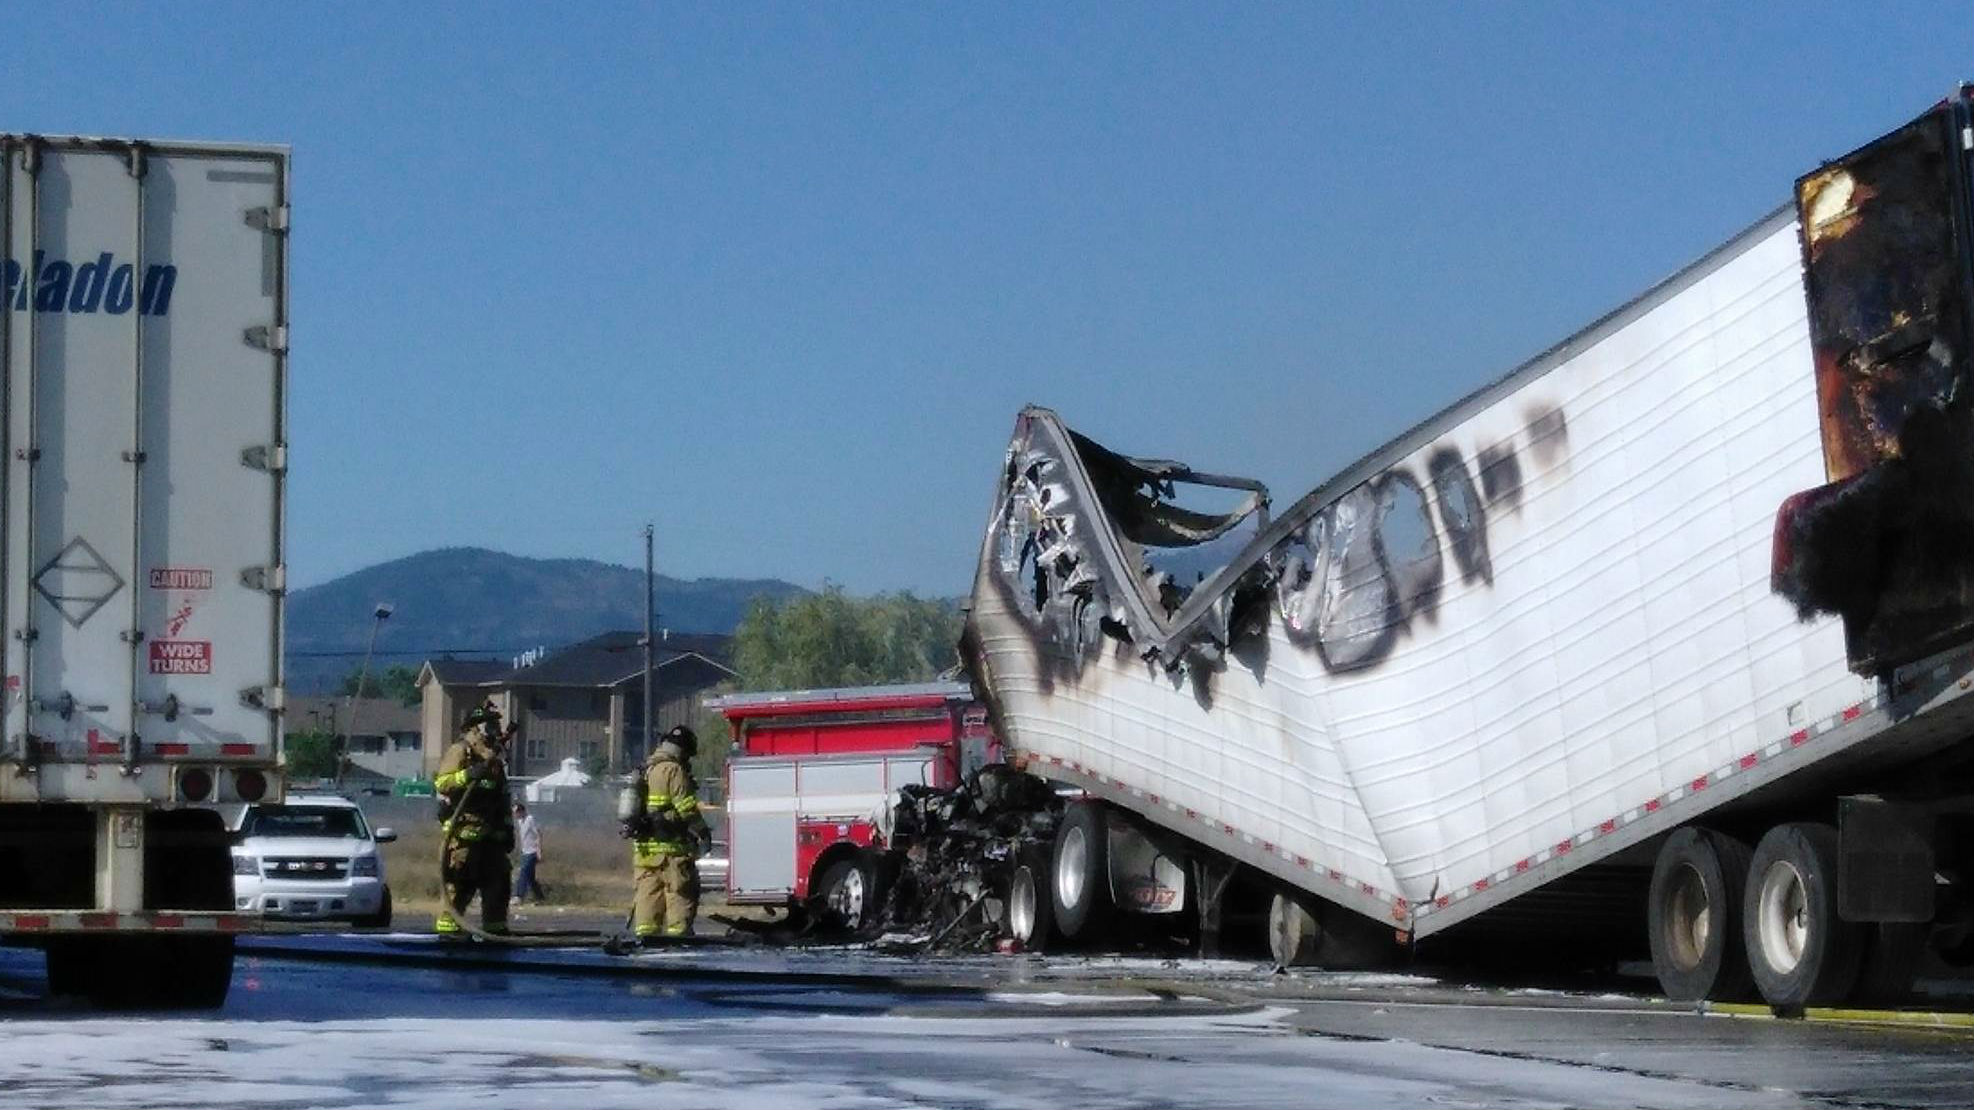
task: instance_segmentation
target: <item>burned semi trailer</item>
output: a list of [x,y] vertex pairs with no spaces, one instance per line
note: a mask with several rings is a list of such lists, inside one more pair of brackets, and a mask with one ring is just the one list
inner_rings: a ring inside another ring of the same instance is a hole
[[[1914,122],[1799,180],[1794,201],[1606,318],[1400,436],[1275,515],[1262,486],[1105,449],[1038,407],[1017,417],[972,590],[964,655],[1012,765],[1084,794],[1062,817],[1042,882],[1058,934],[1089,927],[1125,888],[1168,887],[1206,923],[1231,883],[1266,891],[1269,946],[1281,962],[1359,962],[1399,945],[1509,920],[1594,921],[1648,947],[1667,994],[1801,1005],[1905,986],[1922,947],[1967,955],[1974,785],[1974,389],[1970,386],[1972,100],[1966,88]],[[1106,854],[1143,841],[1128,867]]]

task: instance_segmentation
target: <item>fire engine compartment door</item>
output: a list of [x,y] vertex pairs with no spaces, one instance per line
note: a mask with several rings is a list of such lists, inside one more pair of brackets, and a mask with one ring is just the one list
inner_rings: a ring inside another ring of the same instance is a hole
[[729,793],[726,816],[729,857],[728,890],[733,894],[787,894],[794,889],[796,858],[796,765],[790,761],[738,759],[729,762]]

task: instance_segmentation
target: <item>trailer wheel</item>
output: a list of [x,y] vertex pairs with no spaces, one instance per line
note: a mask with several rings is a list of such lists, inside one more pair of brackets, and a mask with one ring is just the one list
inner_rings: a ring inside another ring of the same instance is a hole
[[156,995],[150,1002],[164,1008],[217,1008],[223,1005],[229,991],[235,959],[235,945],[233,936],[175,938],[164,943],[160,979],[156,985]]
[[94,972],[99,962],[90,942],[69,938],[53,938],[47,944],[44,951],[48,989],[50,996],[87,996],[93,992]]
[[1272,896],[1267,923],[1270,955],[1279,967],[1314,966],[1332,970],[1366,970],[1393,966],[1402,954],[1393,928],[1335,904],[1313,902],[1297,894],[1278,891]]
[[1087,939],[1100,931],[1110,905],[1107,854],[1107,828],[1103,810],[1098,803],[1068,805],[1057,832],[1052,858],[1050,888],[1054,921],[1062,936],[1069,940]]
[[221,1007],[229,991],[236,951],[233,936],[170,936],[130,935],[106,937],[62,938],[51,942],[47,950],[50,994],[86,996],[95,1007],[146,1010],[205,1009]]
[[1008,922],[1010,935],[1023,950],[1039,952],[1047,949],[1052,928],[1051,902],[1046,882],[1041,876],[1046,873],[1043,869],[1024,863],[1015,868],[1010,884],[1008,900]]
[[824,913],[833,924],[849,930],[860,930],[868,923],[876,908],[874,870],[866,856],[859,852],[834,861],[824,872],[819,885]]
[[1754,851],[1744,895],[1743,931],[1751,972],[1765,1002],[1787,1010],[1842,1001],[1857,982],[1862,952],[1862,928],[1840,918],[1836,910],[1837,832],[1832,826],[1813,823],[1791,823],[1777,826],[1764,835]]
[[1321,931],[1316,919],[1303,901],[1278,891],[1272,896],[1267,922],[1269,951],[1276,965],[1284,968],[1313,964]]
[[1665,996],[1676,1001],[1733,1000],[1749,997],[1753,984],[1741,927],[1741,905],[1747,883],[1751,851],[1743,842],[1717,832],[1688,826],[1676,830],[1661,847],[1651,880],[1647,916],[1653,967]]

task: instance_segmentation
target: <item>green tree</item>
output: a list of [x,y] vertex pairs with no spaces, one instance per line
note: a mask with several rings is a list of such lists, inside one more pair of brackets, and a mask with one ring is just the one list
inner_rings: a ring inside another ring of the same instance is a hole
[[[955,666],[962,619],[951,602],[920,598],[908,592],[851,598],[839,586],[829,585],[820,593],[782,601],[769,598],[756,599],[734,634],[734,663],[741,676],[739,690],[800,689],[931,681]],[[701,782],[718,782],[731,747],[730,730],[722,714],[704,710],[694,725],[701,746],[693,770]]]
[[956,663],[961,620],[958,610],[948,602],[919,598],[908,592],[853,599],[833,584],[820,593],[784,601],[757,598],[735,633],[734,659],[745,689],[756,690],[849,686],[932,680]]
[[[417,704],[423,696],[417,685],[418,669],[403,665],[394,665],[364,677],[361,697],[392,698],[405,707]],[[351,670],[344,678],[337,689],[337,696],[347,697],[356,694],[361,671],[360,667]]]
[[312,730],[292,731],[286,734],[285,743],[288,776],[295,779],[331,778],[336,775],[338,755],[336,737],[330,731]]
[[[724,767],[732,746],[731,730],[726,718],[719,712],[702,706],[692,726],[698,738],[698,750],[693,759],[691,770],[701,786],[702,795],[709,785],[723,793],[724,787],[723,777]],[[728,683],[702,693],[702,699],[734,692],[737,688],[734,684]]]

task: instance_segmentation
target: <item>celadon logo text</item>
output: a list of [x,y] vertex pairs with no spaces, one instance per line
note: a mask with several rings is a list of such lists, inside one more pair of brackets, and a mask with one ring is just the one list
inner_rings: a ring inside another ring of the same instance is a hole
[[8,258],[0,265],[0,301],[16,312],[54,313],[123,315],[135,308],[140,315],[161,316],[167,315],[176,277],[176,266],[167,264],[146,265],[140,287],[132,262],[119,262],[114,254],[106,251],[78,264],[62,258],[47,259],[45,251],[36,250],[30,268],[24,270],[18,259]]

